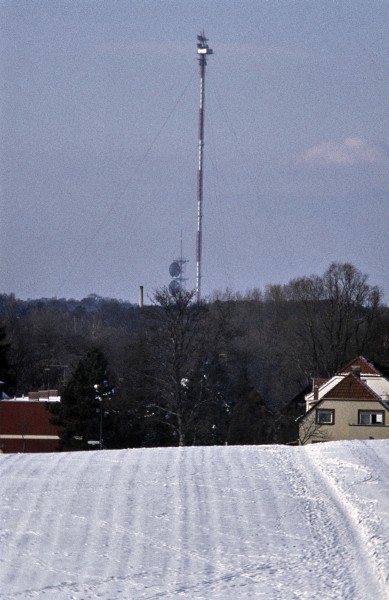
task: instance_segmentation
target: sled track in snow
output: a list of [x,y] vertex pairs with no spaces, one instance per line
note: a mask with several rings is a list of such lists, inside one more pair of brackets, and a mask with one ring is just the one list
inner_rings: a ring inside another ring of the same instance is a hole
[[0,600],[17,600],[34,598],[48,600],[150,600],[180,598],[195,600],[307,600],[318,597],[322,600],[387,600],[389,564],[389,442],[326,443],[301,449],[278,446],[254,447],[177,448],[42,455],[0,456],[0,474],[2,490],[0,497]]

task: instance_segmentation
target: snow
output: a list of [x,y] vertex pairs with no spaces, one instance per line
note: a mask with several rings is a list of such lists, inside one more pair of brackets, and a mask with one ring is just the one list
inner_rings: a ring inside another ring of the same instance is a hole
[[323,443],[299,448],[275,446],[167,448],[46,454],[0,455],[0,599],[7,600],[30,598],[64,600],[209,599],[302,600],[382,600],[389,599],[389,440]]

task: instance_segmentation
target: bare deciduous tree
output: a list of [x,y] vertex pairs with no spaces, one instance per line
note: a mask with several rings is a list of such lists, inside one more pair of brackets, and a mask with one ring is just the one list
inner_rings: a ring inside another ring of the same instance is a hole
[[179,446],[187,445],[189,432],[193,430],[195,421],[204,400],[202,390],[202,385],[197,386],[198,392],[195,398],[189,393],[192,388],[192,381],[195,369],[201,360],[202,331],[203,319],[206,309],[205,305],[193,302],[195,294],[181,288],[171,291],[167,287],[155,293],[153,316],[147,335],[149,351],[149,376],[151,396],[149,407],[161,417],[164,424],[173,429],[177,436]]
[[373,325],[376,321],[381,301],[380,289],[367,283],[368,276],[362,273],[349,263],[332,263],[322,277],[314,276],[295,279],[285,287],[287,299],[296,303],[294,323],[296,344],[300,356],[305,358],[307,370],[312,374],[331,375],[355,355],[364,353],[371,337]]
[[304,445],[313,440],[316,441],[322,441],[320,442],[328,441],[330,438],[327,431],[323,425],[316,422],[314,415],[307,415],[309,416],[299,419],[298,441],[299,445]]

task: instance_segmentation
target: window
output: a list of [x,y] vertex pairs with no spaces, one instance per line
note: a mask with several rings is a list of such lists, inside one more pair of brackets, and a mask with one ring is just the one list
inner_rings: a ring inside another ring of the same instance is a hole
[[358,423],[361,425],[384,425],[384,411],[378,411],[358,410]]
[[334,424],[334,413],[335,413],[334,409],[317,409],[316,412],[316,423],[319,424],[326,425],[330,425]]

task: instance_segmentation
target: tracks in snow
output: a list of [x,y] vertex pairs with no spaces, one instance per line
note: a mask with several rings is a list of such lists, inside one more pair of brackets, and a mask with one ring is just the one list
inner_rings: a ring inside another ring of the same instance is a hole
[[[374,497],[360,497],[360,485],[372,485],[380,475],[373,470],[378,458],[360,443],[344,451],[328,444],[307,448],[287,448],[279,446],[164,449],[78,453],[46,456],[21,455],[1,460],[3,491],[1,498],[3,531],[2,541],[7,553],[0,564],[0,600],[36,598],[48,600],[139,600],[182,598],[194,600],[308,600],[318,596],[323,600],[386,600],[387,551],[384,538],[379,536],[382,526],[374,512]],[[388,455],[382,448],[379,461]]]

